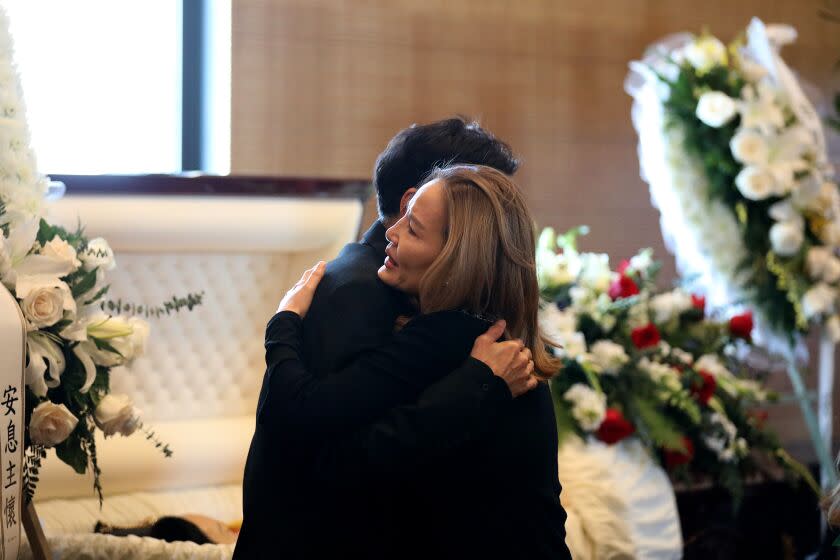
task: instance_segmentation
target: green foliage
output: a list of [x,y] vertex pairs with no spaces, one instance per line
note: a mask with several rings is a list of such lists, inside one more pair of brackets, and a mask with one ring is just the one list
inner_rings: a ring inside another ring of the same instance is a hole
[[654,446],[674,451],[684,451],[685,449],[682,439],[683,433],[670,417],[649,400],[633,395],[628,400],[628,405],[634,416],[638,416],[641,421],[637,427],[640,435]]
[[83,474],[87,472],[88,457],[83,439],[83,434],[85,431],[82,426],[84,422],[80,421],[76,428],[66,440],[55,446],[56,453],[59,459],[71,467],[77,474]]
[[39,480],[39,473],[43,459],[47,456],[46,450],[43,446],[33,445],[26,448],[24,452],[23,473],[23,493],[26,504],[31,502],[36,491]]
[[124,313],[136,316],[141,316],[147,318],[153,317],[158,318],[164,315],[168,315],[179,312],[184,309],[190,311],[195,307],[203,303],[204,291],[197,293],[189,293],[184,297],[173,296],[168,300],[159,305],[146,305],[129,302],[124,302],[121,300],[113,301],[109,300],[101,302],[100,307],[103,311],[114,313]]
[[97,278],[96,269],[85,271],[82,267],[80,269],[69,278],[68,277],[68,282],[71,286],[71,291],[74,298],[77,298],[95,287]]

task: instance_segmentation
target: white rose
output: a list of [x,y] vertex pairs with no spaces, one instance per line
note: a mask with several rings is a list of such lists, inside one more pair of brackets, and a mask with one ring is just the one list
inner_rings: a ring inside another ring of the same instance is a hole
[[52,277],[52,279],[43,279],[28,286],[22,301],[21,306],[24,315],[33,329],[38,329],[53,325],[61,319],[65,310],[75,312],[75,304],[70,287],[64,282]]
[[708,126],[718,128],[728,123],[737,114],[735,101],[724,93],[716,91],[710,91],[701,95],[696,110],[696,115],[699,120]]
[[106,437],[119,433],[124,436],[129,436],[140,426],[140,411],[136,409],[127,395],[121,394],[110,394],[104,396],[95,410],[94,417],[96,424],[103,432]]
[[736,186],[741,194],[747,199],[756,201],[765,199],[774,194],[776,190],[776,186],[775,177],[767,169],[754,166],[747,166],[740,171],[735,180]]
[[792,222],[781,222],[773,225],[770,229],[769,235],[773,251],[782,256],[790,257],[794,255],[798,252],[804,241],[804,234],[801,226]]
[[596,431],[605,417],[606,409],[606,397],[602,394],[583,384],[575,384],[564,393],[564,398],[572,403],[572,415],[578,422],[585,431]]
[[696,40],[688,45],[683,49],[682,54],[689,63],[701,74],[706,72],[717,65],[726,66],[728,59],[727,50],[724,44],[716,38],[712,36],[705,36]]
[[593,344],[590,350],[590,359],[602,373],[611,374],[617,374],[623,365],[625,365],[630,359],[622,346],[613,342],[606,340],[599,340]]
[[836,295],[836,291],[830,286],[822,282],[815,285],[804,294],[802,301],[802,307],[804,315],[809,319],[818,315],[821,315],[831,311],[834,306]]
[[838,315],[834,315],[826,321],[825,326],[826,331],[832,341],[836,344],[840,341],[840,318]]
[[764,137],[756,131],[742,128],[730,141],[730,148],[735,159],[744,164],[749,165],[762,165],[768,163],[769,147]]
[[64,404],[58,405],[46,400],[33,409],[29,428],[30,436],[33,443],[50,447],[58,444],[66,440],[76,427],[78,420],[67,408]]
[[67,242],[56,235],[53,239],[45,244],[41,249],[40,254],[51,258],[60,262],[66,262],[72,266],[72,272],[82,265],[77,256],[76,250]]
[[108,271],[114,269],[116,265],[113,252],[106,240],[100,237],[89,241],[86,247],[82,252],[80,256],[84,265],[85,270],[91,270],[96,267]]

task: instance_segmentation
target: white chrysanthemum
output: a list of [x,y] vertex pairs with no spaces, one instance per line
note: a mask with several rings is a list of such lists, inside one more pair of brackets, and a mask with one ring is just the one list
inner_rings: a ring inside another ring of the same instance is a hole
[[833,311],[835,304],[837,294],[836,290],[827,284],[820,282],[815,285],[804,294],[802,301],[802,310],[806,318],[810,319],[814,317],[824,315]]
[[565,357],[571,359],[575,359],[585,354],[587,349],[584,335],[579,332],[561,332],[551,339],[563,347],[555,349],[555,354],[559,357]]
[[681,362],[687,365],[691,365],[694,361],[692,354],[680,348],[672,348],[671,353],[672,356]]
[[677,391],[683,388],[680,379],[680,372],[671,366],[659,362],[653,361],[646,357],[640,360],[638,365],[640,370],[648,374],[652,380],[663,385],[672,391]]
[[710,374],[716,378],[725,378],[729,379],[735,376],[726,368],[717,355],[713,354],[706,354],[698,358],[693,368],[698,371],[703,370]]
[[798,224],[791,222],[780,222],[775,224],[770,228],[769,235],[772,247],[774,252],[782,256],[789,257],[795,255],[801,247],[804,241],[804,235],[803,228]]
[[578,317],[570,307],[562,310],[553,304],[547,304],[539,311],[539,320],[540,326],[544,333],[550,338],[555,338],[561,333],[576,332]]
[[610,374],[615,375],[630,359],[626,353],[624,347],[609,340],[599,340],[593,344],[587,357],[588,363],[599,373]]
[[730,122],[737,113],[735,101],[724,93],[716,91],[709,91],[700,96],[696,110],[696,115],[699,120],[708,126],[718,128]]
[[650,299],[650,307],[654,314],[654,321],[658,323],[663,323],[667,321],[692,307],[692,301],[690,295],[679,289],[676,289],[671,291],[656,295]]
[[765,137],[755,130],[746,129],[742,128],[730,141],[730,148],[732,153],[736,160],[746,165],[763,165],[768,163],[769,155],[769,147]]
[[606,414],[606,397],[602,394],[583,384],[573,384],[564,394],[564,398],[568,401],[572,403],[572,415],[578,422],[585,431],[594,431],[599,428]]
[[741,194],[746,198],[754,201],[763,200],[775,194],[776,192],[776,185],[775,176],[767,169],[763,167],[751,166],[747,166],[742,169],[736,177],[735,182],[736,186]]

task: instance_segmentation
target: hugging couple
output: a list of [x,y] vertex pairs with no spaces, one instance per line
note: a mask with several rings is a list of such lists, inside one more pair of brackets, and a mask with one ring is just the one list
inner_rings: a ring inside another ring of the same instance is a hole
[[401,130],[377,158],[373,177],[380,217],[358,243],[347,244],[335,260],[310,268],[286,295],[266,328],[266,370],[256,410],[256,426],[245,469],[243,489],[244,520],[233,559],[448,558],[570,559],[565,542],[565,513],[559,501],[556,425],[547,380],[559,372],[559,361],[552,356],[537,321],[539,294],[535,266],[535,225],[519,190],[511,178],[519,164],[508,146],[474,122],[454,118]]

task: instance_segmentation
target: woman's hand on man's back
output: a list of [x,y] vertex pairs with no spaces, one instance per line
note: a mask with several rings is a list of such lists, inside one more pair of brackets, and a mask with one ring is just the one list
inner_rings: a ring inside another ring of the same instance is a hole
[[311,305],[315,291],[324,273],[326,264],[324,261],[320,261],[313,267],[306,270],[299,281],[285,294],[278,307],[277,312],[286,311],[294,312],[303,318]]
[[504,320],[499,320],[490,327],[487,332],[477,337],[470,356],[484,363],[492,370],[493,374],[505,381],[513,397],[515,398],[535,388],[539,381],[533,376],[534,366],[530,349],[526,348],[523,342],[519,340],[497,342],[504,332],[506,324]]

